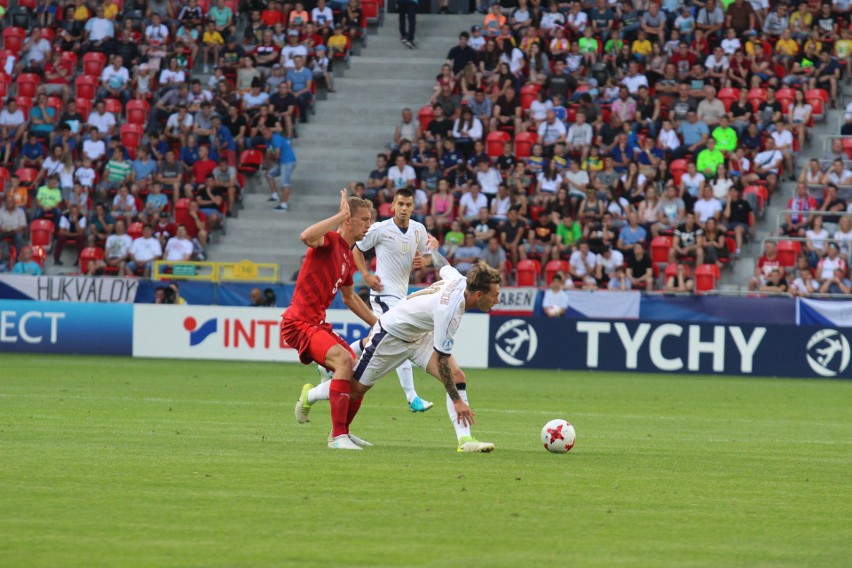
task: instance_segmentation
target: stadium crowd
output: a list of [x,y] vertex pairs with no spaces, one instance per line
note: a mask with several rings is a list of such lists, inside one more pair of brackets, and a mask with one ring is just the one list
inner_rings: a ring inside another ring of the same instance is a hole
[[[443,243],[445,253],[463,270],[476,258],[484,258],[500,269],[506,281],[550,285],[554,274],[563,274],[566,287],[686,291],[713,289],[724,266],[738,259],[783,179],[796,180],[795,157],[810,142],[809,128],[839,104],[843,81],[849,82],[852,50],[851,5],[845,2],[770,3],[763,0],[610,2],[606,0],[543,3],[520,0],[516,9],[492,4],[482,23],[460,33],[437,76],[432,100],[420,110],[404,109],[387,151],[379,154],[366,182],[353,185],[357,194],[374,200],[381,218],[389,218],[393,190],[406,186],[416,190],[416,217]],[[788,208],[833,212],[834,239],[849,241],[849,204],[831,191],[852,184],[852,174],[844,165],[852,144],[837,139],[839,166],[817,160],[802,172],[815,196],[806,201],[791,199]],[[821,288],[827,271],[817,269],[830,248],[804,238],[819,223],[812,216],[793,215],[802,222],[790,225],[793,246],[803,248],[816,284]],[[757,290],[769,280],[769,268],[757,275]],[[843,130],[852,134],[852,103]]]
[[291,144],[299,123],[308,121],[318,88],[334,92],[332,62],[348,59],[352,39],[364,35],[360,0],[281,3],[273,0],[108,0],[104,2],[22,0],[3,8],[3,47],[0,51],[0,193],[4,202],[0,212],[0,271],[41,274],[51,248],[55,265],[62,265],[62,251],[69,245],[79,249],[79,272],[86,274],[148,275],[154,260],[203,260],[213,231],[224,231],[227,218],[238,214],[246,176],[263,170],[276,209],[287,211],[290,179],[297,160]]

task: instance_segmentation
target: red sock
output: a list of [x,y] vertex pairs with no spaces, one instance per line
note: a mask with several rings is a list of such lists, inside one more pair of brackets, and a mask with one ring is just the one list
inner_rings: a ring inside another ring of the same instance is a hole
[[349,426],[352,422],[355,416],[359,410],[362,402],[363,398],[359,399],[350,399],[349,404],[347,418],[346,427],[347,425],[347,432]]
[[348,433],[348,418],[350,403],[349,395],[351,386],[349,380],[332,379],[330,386],[329,399],[333,429],[332,434],[333,437]]

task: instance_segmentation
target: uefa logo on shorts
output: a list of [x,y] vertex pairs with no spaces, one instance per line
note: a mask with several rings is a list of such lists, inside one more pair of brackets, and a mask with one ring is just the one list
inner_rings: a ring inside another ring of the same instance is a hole
[[506,322],[498,328],[495,337],[495,349],[502,362],[512,366],[520,366],[532,360],[537,350],[537,335],[532,325],[521,319],[514,319]]
[[824,329],[812,335],[807,344],[806,351],[806,358],[809,365],[814,372],[823,377],[834,377],[843,373],[849,365],[851,353],[849,343],[844,335],[835,329]]

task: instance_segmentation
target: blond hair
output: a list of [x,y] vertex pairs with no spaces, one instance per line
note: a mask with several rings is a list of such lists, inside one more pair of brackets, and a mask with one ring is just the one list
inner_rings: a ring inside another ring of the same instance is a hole
[[370,200],[352,196],[348,198],[348,202],[350,213],[354,213],[357,209],[361,208],[372,209],[373,205]]
[[501,284],[501,277],[499,271],[481,260],[477,260],[467,274],[466,280],[467,282],[466,286],[468,291],[472,293],[478,291],[485,293],[490,292],[492,284]]

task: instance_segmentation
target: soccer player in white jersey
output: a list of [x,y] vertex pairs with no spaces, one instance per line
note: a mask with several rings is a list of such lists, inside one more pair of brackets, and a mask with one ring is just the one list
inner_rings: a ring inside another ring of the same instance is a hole
[[464,373],[451,353],[461,318],[466,311],[475,307],[486,312],[499,301],[500,271],[478,261],[464,277],[437,250],[440,243],[430,235],[428,242],[433,262],[442,279],[429,287],[414,293],[380,316],[367,339],[367,346],[358,360],[350,392],[351,399],[360,401],[364,394],[383,376],[399,366],[404,361],[411,360],[443,383],[447,393],[447,410],[457,435],[459,452],[491,452],[494,448],[493,444],[476,440],[469,429],[474,422],[474,414],[467,403],[466,380]]
[[[393,218],[371,225],[366,237],[353,248],[353,256],[356,266],[371,289],[371,305],[376,316],[380,316],[407,296],[411,268],[421,268],[424,264],[428,234],[424,226],[410,218],[414,208],[414,192],[406,187],[396,190],[393,201]],[[426,412],[434,404],[419,397],[414,386],[414,377],[411,362],[406,360],[396,369],[400,384],[405,393],[409,408],[413,412]],[[371,274],[363,253],[375,248],[377,261],[376,274]],[[363,340],[357,340],[350,345],[357,358],[363,350]],[[322,400],[325,386],[317,387],[318,400]],[[326,369],[319,367],[320,377],[325,379]],[[313,385],[308,384],[302,389],[313,389]]]

